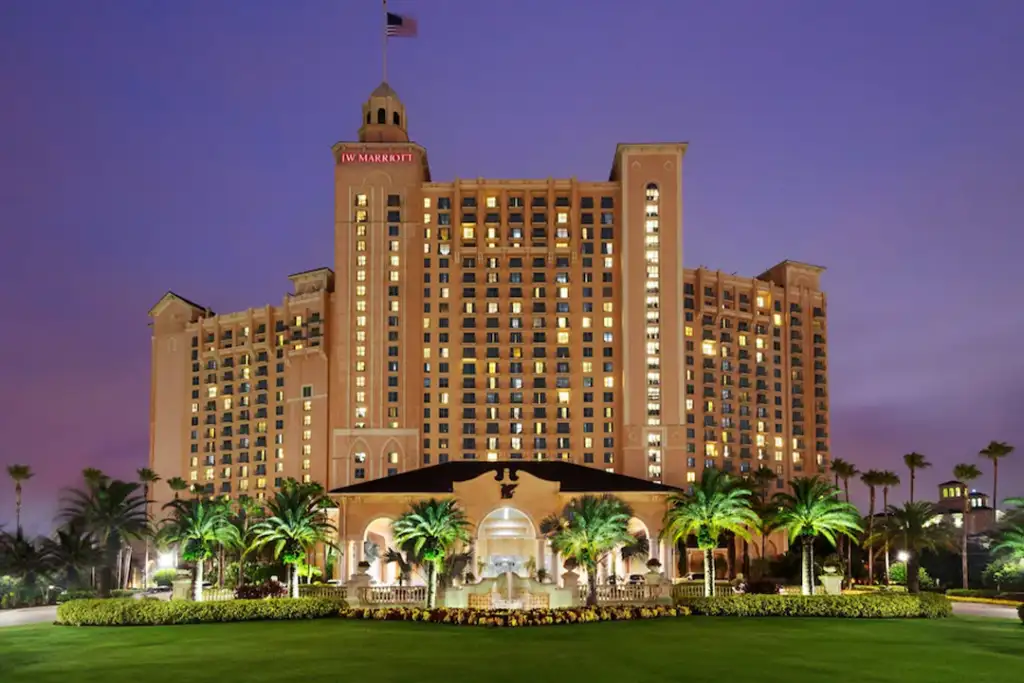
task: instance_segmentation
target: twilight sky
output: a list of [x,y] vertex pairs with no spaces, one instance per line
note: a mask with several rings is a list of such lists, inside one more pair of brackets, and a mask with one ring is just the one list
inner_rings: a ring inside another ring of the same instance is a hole
[[[421,37],[391,41],[389,79],[406,104],[413,139],[428,148],[433,177],[570,177],[605,179],[617,141],[689,140],[685,177],[685,262],[752,276],[786,257],[825,266],[830,319],[833,454],[867,467],[889,467],[907,478],[899,456],[912,449],[925,453],[936,465],[918,480],[926,493],[993,438],[1019,447],[1001,469],[1000,492],[1024,496],[1024,267],[1024,3],[1019,0],[774,0],[599,2],[579,0],[391,0],[390,10],[416,16]],[[0,3],[0,296],[5,322],[0,342],[0,464],[27,462],[39,473],[25,488],[28,529],[48,532],[59,488],[75,483],[86,465],[125,477],[147,463],[149,354],[148,308],[168,289],[225,312],[282,301],[290,273],[331,263],[332,143],[356,135],[361,102],[381,80],[381,3],[377,0],[178,0],[172,2],[29,0]],[[13,521],[13,492],[5,477],[0,483],[0,523]],[[991,490],[991,468],[984,462],[980,488]]]

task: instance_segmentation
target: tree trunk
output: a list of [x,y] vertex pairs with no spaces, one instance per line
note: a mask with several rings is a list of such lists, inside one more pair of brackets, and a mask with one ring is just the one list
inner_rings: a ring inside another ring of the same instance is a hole
[[123,547],[119,547],[117,551],[115,562],[115,571],[112,578],[115,582],[112,587],[120,588],[123,565]]
[[109,562],[100,567],[98,574],[98,583],[97,593],[99,598],[109,598],[111,594],[112,585],[114,578],[114,570]]
[[915,481],[915,469],[910,467],[910,498],[909,502],[914,503]]
[[965,496],[963,502],[962,523],[961,546],[962,578],[962,586],[965,590],[969,588],[968,565],[968,537],[967,518],[969,510],[969,498]]
[[122,589],[128,589],[131,582],[131,571],[132,549],[131,545],[126,545],[124,559],[125,557]]
[[[885,581],[886,585],[890,585],[890,563],[888,538],[886,538],[884,546],[885,560]],[[889,514],[888,507],[888,487],[883,488],[883,505],[887,519]]]
[[596,606],[598,602],[597,596],[598,580],[598,566],[595,561],[593,564],[586,567],[587,573],[588,590],[587,597],[585,601],[585,605],[592,607]]
[[715,593],[715,569],[714,548],[704,549],[704,579],[705,597],[713,597]]
[[436,585],[437,581],[436,574],[436,567],[433,561],[428,561],[427,564],[427,609],[433,609],[436,605]]
[[[993,468],[993,487],[992,504],[994,517],[994,521],[998,524],[999,520],[998,513],[999,509],[998,490],[998,458],[992,458]],[[963,523],[966,525],[966,518]],[[967,495],[966,490],[964,495]]]
[[222,543],[219,548],[218,563],[218,585],[220,588],[224,588],[225,574],[225,563],[226,551],[224,546]]
[[[873,528],[875,504],[876,499],[875,494],[875,489],[872,485],[870,488],[869,509],[869,523],[868,538],[870,539],[873,534]],[[869,544],[867,549],[868,553],[868,561],[869,585],[873,585],[874,554],[873,549],[873,545]]]
[[805,537],[801,541],[802,563],[802,572],[801,595],[813,595],[813,541]]
[[907,564],[907,584],[908,592],[912,594],[916,594],[920,592],[919,570],[919,559],[916,553],[911,552]]
[[[846,543],[848,585],[853,586],[852,555],[853,539],[847,536]],[[849,494],[849,480],[844,478],[845,502],[849,503],[850,499]]]
[[193,574],[193,601],[198,602],[203,601],[203,566],[205,561],[201,559],[196,559]]
[[145,590],[149,588],[150,578],[150,570],[149,566],[150,548],[149,538],[147,537],[145,541],[144,566],[143,577],[143,589]]
[[291,583],[290,588],[290,597],[295,598],[299,598],[299,577],[298,566],[292,566],[290,579]]
[[20,521],[21,517],[22,499],[22,487],[20,482],[16,482],[15,488],[16,496],[16,532],[20,534],[21,528],[21,523]]

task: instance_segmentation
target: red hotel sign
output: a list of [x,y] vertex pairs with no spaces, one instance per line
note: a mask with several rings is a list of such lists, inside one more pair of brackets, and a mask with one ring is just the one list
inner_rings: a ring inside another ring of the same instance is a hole
[[368,163],[383,164],[406,163],[415,161],[413,153],[405,153],[387,152],[383,153],[343,152],[340,156],[340,163]]

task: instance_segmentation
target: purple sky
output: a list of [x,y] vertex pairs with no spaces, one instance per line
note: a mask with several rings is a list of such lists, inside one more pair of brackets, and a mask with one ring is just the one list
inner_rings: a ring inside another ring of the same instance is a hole
[[[1024,161],[1024,3],[1018,0],[742,1],[649,0],[639,3],[533,0],[392,0],[391,10],[417,16],[421,37],[391,42],[389,79],[406,103],[412,137],[429,149],[433,177],[606,177],[617,141],[690,140],[685,177],[685,262],[753,276],[786,257],[824,265],[830,304],[833,455],[904,474],[900,454],[917,449],[936,463],[919,481],[926,493],[993,438],[1018,444],[1001,471],[1001,492],[1024,495],[1024,306]],[[6,324],[0,339],[0,463],[27,462],[39,473],[26,487],[26,514],[33,530],[48,530],[59,488],[74,483],[86,465],[127,476],[148,459],[149,340],[146,311],[168,288],[224,312],[281,301],[292,272],[331,263],[332,143],[356,135],[361,102],[380,81],[381,5],[374,0],[116,2],[40,0],[0,3],[0,290]],[[13,491],[0,483],[0,522],[13,518]],[[991,469],[984,463],[983,489],[991,489]]]

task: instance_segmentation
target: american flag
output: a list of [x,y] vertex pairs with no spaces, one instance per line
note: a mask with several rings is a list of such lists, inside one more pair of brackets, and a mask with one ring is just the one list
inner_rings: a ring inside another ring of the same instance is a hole
[[410,17],[389,12],[386,12],[386,36],[391,37],[415,37],[417,34],[417,24],[415,20]]

